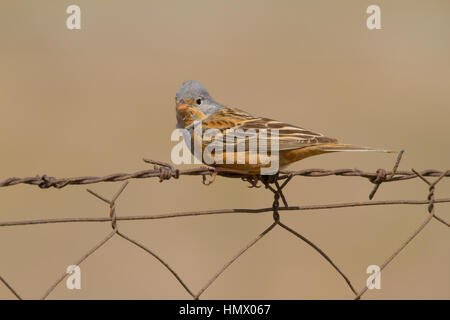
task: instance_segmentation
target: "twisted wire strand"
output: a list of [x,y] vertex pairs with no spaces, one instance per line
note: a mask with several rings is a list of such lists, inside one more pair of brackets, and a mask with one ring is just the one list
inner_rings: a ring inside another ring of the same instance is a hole
[[[280,221],[280,211],[298,211],[385,205],[419,205],[428,204],[428,216],[419,226],[381,266],[381,271],[424,229],[433,218],[448,227],[450,226],[446,220],[436,215],[435,210],[436,204],[450,202],[450,198],[435,199],[434,195],[436,186],[443,178],[450,176],[450,170],[444,171],[432,169],[420,171],[413,169],[409,171],[397,171],[403,152],[398,155],[396,163],[390,172],[380,168],[375,172],[368,172],[355,169],[308,169],[296,171],[282,171],[278,175],[261,179],[266,188],[273,192],[274,198],[272,207],[252,209],[228,209],[182,212],[134,216],[116,216],[116,202],[126,187],[130,179],[159,178],[160,182],[173,178],[177,179],[181,176],[202,176],[204,185],[209,185],[215,180],[215,174],[232,178],[240,178],[251,183],[251,187],[257,187],[254,177],[230,174],[210,167],[205,167],[183,170],[176,169],[169,164],[163,162],[147,159],[143,161],[154,165],[153,169],[140,171],[132,173],[118,173],[101,177],[89,176],[69,178],[56,178],[45,175],[25,178],[10,178],[0,182],[0,188],[20,184],[36,185],[42,188],[61,188],[71,185],[79,185],[124,181],[111,200],[87,188],[87,192],[109,205],[109,217],[95,218],[70,218],[42,219],[0,222],[0,227],[7,227],[29,225],[84,222],[110,222],[112,230],[107,236],[79,258],[75,264],[79,265],[98,250],[115,235],[120,237],[151,255],[163,265],[174,277],[192,298],[197,299],[241,256],[278,225],[283,229],[299,238],[319,253],[342,277],[355,295],[355,299],[359,299],[368,289],[367,285],[358,293],[345,274],[326,253],[311,241],[297,231],[291,228]],[[234,213],[245,213],[256,214],[272,211],[274,222],[230,259],[195,293],[190,289],[179,275],[161,256],[157,255],[149,248],[119,231],[118,221],[132,221]],[[362,177],[367,179],[375,185],[369,196],[371,200],[382,183],[418,178],[424,181],[429,187],[427,200],[394,200],[353,202],[309,205],[303,206],[289,206],[283,190],[293,178],[298,176],[313,177],[331,176]],[[64,273],[57,278],[43,294],[42,299],[46,299],[68,274]],[[17,292],[1,275],[0,280],[17,299],[21,299]],[[426,177],[438,177],[434,182],[430,182]],[[212,176],[211,181],[206,181],[206,176]]]

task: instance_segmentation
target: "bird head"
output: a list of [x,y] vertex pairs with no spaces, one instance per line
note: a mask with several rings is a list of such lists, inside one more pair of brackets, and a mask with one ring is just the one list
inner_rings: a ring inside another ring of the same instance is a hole
[[202,84],[194,80],[189,80],[182,84],[177,91],[175,96],[177,119],[178,120],[177,127],[185,128],[191,125],[196,120],[202,120],[220,110],[223,106],[216,102],[214,100]]

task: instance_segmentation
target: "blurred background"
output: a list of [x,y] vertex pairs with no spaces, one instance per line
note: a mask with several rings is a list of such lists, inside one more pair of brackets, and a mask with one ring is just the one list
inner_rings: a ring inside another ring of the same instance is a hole
[[[0,2],[0,180],[42,174],[64,177],[130,172],[152,168],[141,161],[143,157],[169,162],[172,143],[169,137],[175,125],[174,94],[182,82],[193,78],[203,83],[217,101],[255,114],[300,125],[353,144],[406,151],[399,169],[448,169],[450,161],[450,89],[450,1],[438,1],[164,1],[4,1]],[[240,258],[202,295],[202,299],[351,299],[353,295],[336,271],[310,247],[281,228],[276,228]],[[280,220],[316,243],[336,261],[359,291],[365,286],[367,265],[380,265],[404,241],[427,216],[426,206],[382,206],[282,213]],[[118,223],[120,230],[154,250],[178,272],[192,290],[197,292],[222,265],[272,222],[272,213],[256,214],[233,214]],[[24,298],[39,298],[61,273],[110,232],[110,223],[75,223],[0,228],[0,272]],[[82,290],[67,290],[64,282],[48,297],[55,299],[184,299],[191,298],[173,277],[155,258],[116,236],[81,265]],[[156,179],[132,180],[116,205],[119,216],[230,208],[254,208],[271,206],[273,196],[267,189],[250,189],[241,180],[219,177],[209,188],[202,185],[200,176],[160,182]],[[449,229],[434,219],[382,273],[381,290],[368,290],[363,299],[450,299],[449,252]],[[86,185],[44,190],[34,186],[20,185],[0,189],[0,221],[71,217],[108,217],[108,206],[85,192]],[[290,183],[285,192],[290,205],[300,205],[367,200],[373,185],[362,178],[340,177],[313,178],[299,177]],[[324,168],[392,169],[396,154],[327,154],[296,163],[291,169]],[[427,185],[418,179],[381,186],[374,199],[427,199]],[[81,30],[66,29],[67,7],[73,3],[81,7]],[[381,30],[368,30],[366,8],[373,3],[381,7]],[[110,199],[121,183],[92,184],[88,187]],[[450,195],[450,182],[446,179],[436,188],[436,198]],[[449,205],[436,204],[436,213],[450,220]],[[0,299],[12,299],[12,294],[0,284]]]

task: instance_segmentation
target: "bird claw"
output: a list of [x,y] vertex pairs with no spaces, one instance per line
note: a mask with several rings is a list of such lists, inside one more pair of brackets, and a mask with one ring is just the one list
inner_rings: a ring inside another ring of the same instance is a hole
[[248,188],[259,188],[262,186],[257,183],[261,180],[257,177],[259,176],[248,176],[250,177],[246,177],[240,178],[244,181],[246,181],[250,183],[250,187],[249,185]]
[[277,174],[271,175],[265,175],[260,177],[261,182],[267,187],[269,185],[275,183],[278,179],[278,172]]
[[207,175],[208,174],[203,174],[202,177],[202,183],[207,186],[211,185],[215,180],[217,175],[217,171],[214,167],[206,166],[205,168],[209,170],[210,172],[211,177],[208,181],[206,177]]

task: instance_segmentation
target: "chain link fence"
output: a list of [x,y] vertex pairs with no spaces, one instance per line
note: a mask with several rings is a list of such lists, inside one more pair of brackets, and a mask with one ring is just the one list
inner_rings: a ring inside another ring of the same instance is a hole
[[[72,185],[82,185],[106,182],[123,182],[115,194],[110,199],[90,189],[86,190],[92,195],[107,205],[108,209],[108,216],[101,218],[70,218],[42,219],[0,222],[0,228],[27,225],[54,224],[80,222],[105,222],[111,224],[111,231],[98,243],[88,250],[73,264],[79,265],[88,258],[113,237],[120,237],[138,247],[156,259],[170,272],[193,299],[198,299],[227,268],[238,259],[257,242],[275,228],[280,227],[309,245],[329,263],[344,280],[354,295],[355,299],[360,299],[368,289],[368,285],[357,291],[349,278],[334,262],[325,252],[310,240],[282,222],[280,215],[280,211],[294,211],[328,209],[350,207],[396,205],[428,205],[426,217],[416,229],[380,266],[381,272],[433,219],[449,228],[449,222],[435,213],[435,203],[450,202],[450,198],[443,198],[435,199],[434,193],[437,185],[443,178],[450,177],[450,170],[443,171],[432,169],[418,171],[414,169],[410,171],[402,171],[398,170],[403,153],[401,150],[392,170],[379,169],[375,172],[367,172],[355,169],[339,169],[335,170],[317,169],[309,169],[297,171],[280,171],[276,176],[262,177],[235,175],[224,172],[214,168],[206,167],[184,170],[177,169],[166,163],[147,159],[143,161],[154,165],[153,169],[139,171],[132,173],[119,173],[100,177],[90,176],[70,178],[55,178],[46,175],[22,178],[10,178],[0,182],[0,187],[6,187],[21,184],[27,184],[37,186],[44,189],[49,188],[62,188]],[[244,246],[232,257],[196,292],[189,288],[176,271],[161,257],[152,250],[146,246],[120,231],[119,221],[130,220],[144,220],[172,218],[205,215],[216,215],[234,213],[257,213],[272,212],[274,221],[255,238]],[[187,175],[201,176],[203,184],[210,185],[218,175],[230,178],[239,178],[249,183],[252,188],[264,187],[273,193],[273,202],[271,207],[255,209],[224,209],[201,211],[180,212],[165,214],[120,217],[116,212],[116,204],[120,196],[127,186],[130,180],[135,179],[157,178],[161,182],[172,178],[178,179]],[[317,177],[332,176],[360,177],[368,180],[375,185],[369,195],[370,201],[366,201],[300,206],[290,206],[282,190],[297,176]],[[401,181],[416,178],[422,180],[428,187],[428,195],[427,200],[386,200],[376,201],[372,200],[382,183]],[[67,277],[68,273],[62,273],[45,291],[41,299],[47,298],[60,283]],[[0,273],[0,280],[18,300],[23,298],[14,287]]]

